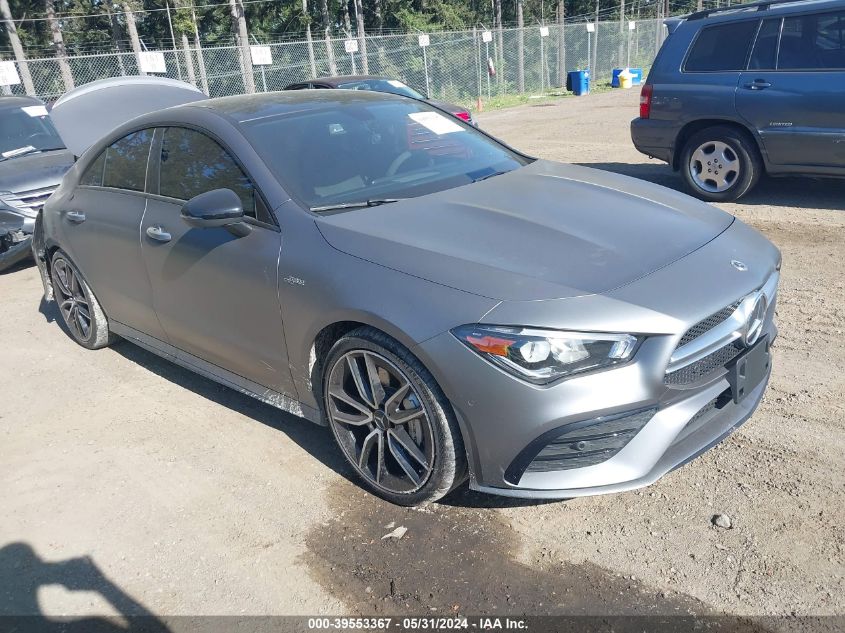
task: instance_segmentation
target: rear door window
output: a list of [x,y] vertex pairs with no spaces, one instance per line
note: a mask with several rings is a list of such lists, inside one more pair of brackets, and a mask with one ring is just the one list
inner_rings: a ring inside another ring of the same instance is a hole
[[845,10],[833,13],[814,14],[784,19],[778,59],[778,69],[787,70],[814,70],[845,69]]
[[758,26],[759,21],[746,21],[724,24],[705,28],[700,32],[693,45],[687,58],[684,68],[685,72],[713,72],[740,71],[745,69],[748,51]]
[[108,147],[105,153],[105,161],[102,186],[134,191],[143,192],[145,188],[147,165],[153,129],[144,129],[128,135]]

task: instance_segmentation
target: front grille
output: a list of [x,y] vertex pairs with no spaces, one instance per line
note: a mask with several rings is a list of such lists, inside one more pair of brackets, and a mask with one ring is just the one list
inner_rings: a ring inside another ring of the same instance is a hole
[[47,200],[57,187],[51,187],[15,193],[4,197],[3,201],[11,207],[35,212],[39,211]]
[[677,370],[666,374],[664,378],[664,384],[675,386],[692,384],[727,364],[743,352],[745,348],[740,342],[732,342],[699,360]]
[[700,321],[688,329],[679,342],[678,347],[686,345],[709,331],[729,318],[741,303],[740,299],[723,308],[717,312]]

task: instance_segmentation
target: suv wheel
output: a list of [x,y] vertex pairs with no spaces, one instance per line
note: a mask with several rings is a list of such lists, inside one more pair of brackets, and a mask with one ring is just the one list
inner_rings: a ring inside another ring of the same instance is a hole
[[695,196],[706,201],[719,202],[736,200],[749,191],[756,183],[762,173],[763,167],[756,147],[738,130],[725,126],[715,126],[697,132],[689,139],[684,147],[681,162],[681,172],[687,188]]
[[370,327],[362,327],[347,334],[333,345],[323,365],[322,390],[324,412],[339,447],[366,487],[375,494],[395,504],[409,506],[425,505],[442,497],[463,481],[466,475],[466,460],[461,436],[450,405],[430,373],[405,347],[383,333]]

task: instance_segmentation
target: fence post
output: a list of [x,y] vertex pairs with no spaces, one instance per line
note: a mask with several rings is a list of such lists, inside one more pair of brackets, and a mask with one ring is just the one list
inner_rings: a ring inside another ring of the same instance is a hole
[[518,72],[517,76],[518,82],[518,90],[520,94],[525,93],[525,85],[524,32],[523,0],[517,0],[518,43],[517,41],[518,55]]
[[26,93],[33,96],[36,94],[34,86],[27,61],[18,35],[16,26],[12,18],[8,0],[0,0],[0,16],[5,24],[6,30],[14,52],[15,58],[18,63],[18,68]]
[[565,4],[564,0],[558,0],[557,19],[559,27],[558,46],[558,86],[563,88],[566,84],[566,62],[565,39]]

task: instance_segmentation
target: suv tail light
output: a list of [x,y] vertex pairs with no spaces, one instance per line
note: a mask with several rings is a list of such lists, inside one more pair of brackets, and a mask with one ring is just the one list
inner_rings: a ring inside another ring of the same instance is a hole
[[653,86],[650,84],[644,84],[641,91],[640,102],[640,118],[647,119],[650,117],[650,113],[653,93]]

